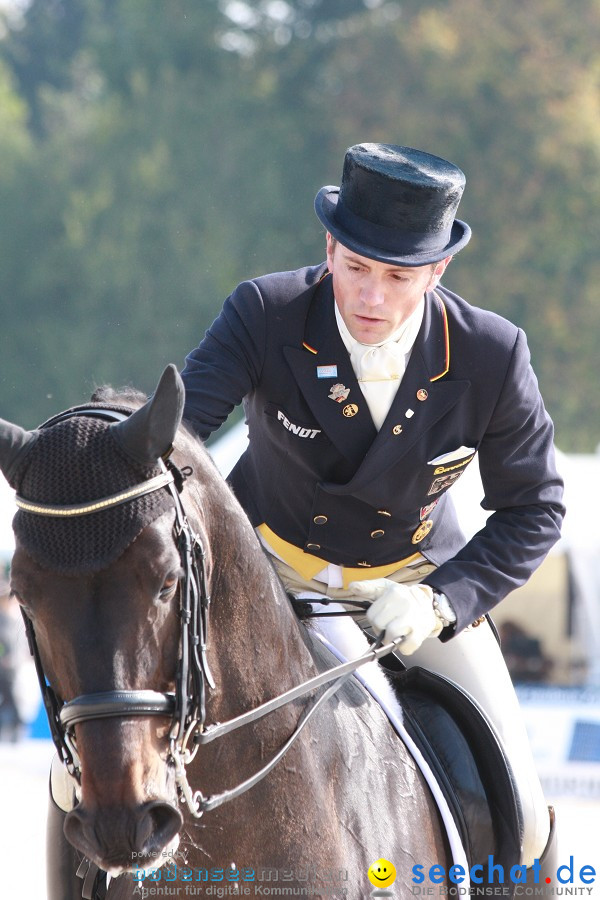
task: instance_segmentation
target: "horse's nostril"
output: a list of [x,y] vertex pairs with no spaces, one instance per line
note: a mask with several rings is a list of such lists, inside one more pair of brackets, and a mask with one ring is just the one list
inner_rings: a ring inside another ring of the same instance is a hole
[[69,842],[100,865],[107,861],[129,866],[133,857],[141,866],[150,859],[154,865],[161,862],[161,853],[179,832],[184,820],[178,809],[166,802],[152,801],[134,810],[119,808],[102,809],[91,815],[79,806],[69,813],[65,821],[64,831]]
[[146,804],[138,821],[136,829],[136,838],[135,842],[139,848],[139,852],[157,852],[167,846],[179,831],[183,823],[183,818],[180,812],[173,806],[167,803],[157,801]]
[[75,847],[86,855],[93,859],[97,857],[96,850],[96,842],[94,832],[90,818],[80,807],[75,807],[66,817],[63,828],[67,840]]

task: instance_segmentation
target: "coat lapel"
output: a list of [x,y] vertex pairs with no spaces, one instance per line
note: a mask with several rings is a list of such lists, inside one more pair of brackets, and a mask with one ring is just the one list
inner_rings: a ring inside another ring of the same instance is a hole
[[[427,294],[423,322],[403,379],[387,416],[379,432],[375,427],[335,321],[331,276],[326,276],[316,290],[308,315],[302,348],[285,346],[284,353],[304,398],[324,431],[341,454],[356,466],[356,473],[346,485],[327,485],[327,489],[340,494],[352,493],[398,462],[430,428],[452,408],[470,385],[470,381],[450,381],[446,379],[450,363],[450,337],[445,306],[440,296],[436,292]],[[349,389],[348,397],[340,404],[329,397],[333,385],[338,383]],[[318,366],[337,366],[337,375],[331,378],[318,378]],[[348,406],[357,408],[353,415],[344,414]]]
[[[326,276],[316,290],[307,318],[302,348],[284,347],[284,353],[296,381],[307,403],[323,430],[340,453],[358,468],[377,434],[365,400],[351,365],[350,358],[339,332],[335,318],[331,276]],[[349,390],[347,397],[340,402],[330,398],[332,387],[338,383]],[[318,367],[335,366],[337,371],[334,377],[319,377]]]
[[406,372],[384,423],[369,448],[354,476],[346,485],[326,485],[334,493],[353,493],[377,477],[384,471],[398,463],[436,422],[448,413],[470,386],[470,381],[451,381],[446,379],[450,362],[450,338],[445,307],[440,295],[428,293],[422,326],[414,346]]

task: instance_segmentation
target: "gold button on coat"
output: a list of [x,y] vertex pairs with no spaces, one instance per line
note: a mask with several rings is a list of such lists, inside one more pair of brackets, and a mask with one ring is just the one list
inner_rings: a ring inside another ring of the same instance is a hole
[[370,536],[374,539],[378,539],[384,536],[385,532],[385,531],[381,529],[377,529],[377,530],[372,531]]
[[412,536],[411,541],[413,544],[417,544],[421,542],[429,533],[433,527],[433,522],[430,518],[420,524]]
[[316,515],[313,520],[314,524],[321,525],[326,524],[328,520],[328,517],[324,515]]

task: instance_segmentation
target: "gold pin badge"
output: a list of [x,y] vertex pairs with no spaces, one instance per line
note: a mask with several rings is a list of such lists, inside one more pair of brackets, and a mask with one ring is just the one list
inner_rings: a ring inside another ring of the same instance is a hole
[[398,435],[402,433],[402,425],[398,424],[396,424],[393,428],[392,430],[394,435]]
[[416,396],[419,401],[423,401],[427,400],[428,396],[428,394],[427,390],[423,389],[419,389],[416,394]]
[[351,417],[355,416],[358,412],[358,406],[355,404],[348,404],[343,408],[342,412],[345,417]]
[[433,527],[434,522],[430,519],[422,522],[416,530],[412,536],[411,541],[413,544],[417,544],[421,542],[429,533]]

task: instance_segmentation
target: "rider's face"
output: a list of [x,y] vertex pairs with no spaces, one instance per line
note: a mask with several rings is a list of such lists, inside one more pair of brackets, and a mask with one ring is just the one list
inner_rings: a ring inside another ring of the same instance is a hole
[[351,335],[361,343],[370,344],[378,343],[386,339],[395,332],[416,308],[427,290],[434,289],[451,258],[447,258],[435,264],[418,267],[403,267],[380,262],[357,254],[331,238],[328,233],[327,238],[327,258],[329,270],[332,274],[334,295],[341,315]]

